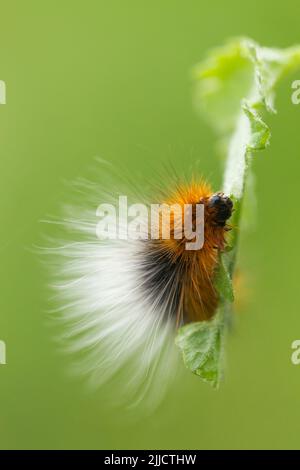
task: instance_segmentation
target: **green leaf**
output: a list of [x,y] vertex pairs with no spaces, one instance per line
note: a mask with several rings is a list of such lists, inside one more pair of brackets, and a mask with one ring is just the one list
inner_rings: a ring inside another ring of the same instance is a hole
[[219,384],[222,370],[221,363],[221,345],[222,335],[219,322],[214,321],[197,322],[186,325],[179,329],[176,339],[176,343],[182,351],[184,362],[187,368],[206,382],[210,383],[215,389]]
[[265,48],[248,38],[238,38],[230,41],[224,46],[211,51],[206,60],[194,68],[195,90],[195,105],[201,114],[211,125],[222,142],[227,141],[226,151],[227,155],[224,176],[223,189],[226,194],[232,194],[238,199],[242,199],[244,191],[247,169],[254,151],[264,149],[270,142],[270,131],[264,120],[264,112],[275,112],[274,102],[275,88],[278,82],[286,73],[300,67],[300,46],[285,49]]
[[[195,84],[195,106],[201,114],[211,125],[226,156],[223,183],[223,190],[234,202],[234,211],[231,221],[233,232],[230,249],[222,253],[215,279],[215,286],[220,296],[218,313],[211,322],[192,323],[181,328],[178,332],[176,342],[182,351],[185,364],[191,371],[213,385],[218,384],[221,374],[221,340],[224,334],[224,326],[231,323],[231,304],[234,298],[231,281],[236,261],[238,241],[241,224],[242,207],[249,204],[249,208],[244,211],[247,216],[253,216],[255,209],[254,194],[244,197],[245,189],[254,189],[254,179],[248,182],[251,162],[256,151],[265,149],[270,142],[271,132],[265,121],[265,114],[275,111],[274,101],[276,84],[286,73],[300,67],[300,47],[298,46],[282,50],[262,47],[249,38],[238,38],[230,41],[222,47],[212,50],[205,61],[195,67],[193,73]],[[243,227],[251,225],[252,220],[250,224],[243,223]]]
[[248,144],[248,150],[261,150],[265,149],[268,144],[269,144],[271,135],[270,130],[266,123],[262,119],[256,111],[247,104],[247,102],[243,102],[242,108],[249,120],[250,126],[250,136]]
[[232,285],[232,281],[228,270],[224,263],[223,254],[219,256],[218,268],[216,274],[214,283],[217,290],[219,294],[221,301],[227,300],[233,303],[234,299],[234,294]]

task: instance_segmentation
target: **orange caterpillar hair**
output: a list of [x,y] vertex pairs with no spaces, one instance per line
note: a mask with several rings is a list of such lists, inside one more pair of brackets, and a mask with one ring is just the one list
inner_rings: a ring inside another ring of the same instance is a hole
[[[233,204],[231,200],[221,192],[213,193],[210,186],[204,182],[193,182],[188,185],[179,185],[169,199],[165,202],[169,205],[177,204],[183,209],[184,205],[189,204],[194,207],[198,204],[204,204],[204,243],[202,248],[194,251],[186,250],[185,245],[187,241],[184,237],[178,241],[174,237],[175,228],[174,215],[171,214],[171,237],[167,240],[160,238],[157,242],[152,242],[148,248],[147,263],[144,275],[151,276],[145,282],[154,298],[161,298],[168,316],[176,316],[176,325],[193,321],[209,320],[213,315],[218,305],[218,296],[214,284],[214,278],[218,261],[218,255],[226,246],[226,235],[230,228],[227,224],[227,220],[231,216]],[[196,223],[193,216],[193,225]]]

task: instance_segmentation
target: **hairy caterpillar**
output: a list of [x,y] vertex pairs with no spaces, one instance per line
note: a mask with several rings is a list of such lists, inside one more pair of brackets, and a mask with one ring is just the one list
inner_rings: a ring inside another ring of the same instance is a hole
[[226,232],[231,228],[226,224],[232,213],[233,204],[230,198],[226,196],[221,192],[213,193],[209,185],[203,182],[198,182],[187,186],[179,187],[171,199],[171,205],[178,204],[182,206],[189,204],[193,206],[200,203],[204,205],[204,243],[201,249],[193,251],[186,250],[186,239],[176,240],[171,235],[170,240],[160,240],[145,247],[145,260],[143,264],[144,285],[149,296],[154,298],[160,298],[166,312],[176,317],[176,324],[210,319],[216,310],[218,298],[213,282],[218,260],[218,252],[224,250],[226,242]]
[[[204,242],[201,249],[193,251],[185,250],[185,238],[178,240],[174,238],[175,218],[171,219],[171,235],[168,240],[161,237],[162,225],[158,239],[128,240],[99,240],[96,236],[96,209],[99,201],[115,201],[120,191],[120,185],[115,192],[113,183],[107,183],[106,188],[83,180],[76,186],[80,197],[78,204],[67,208],[64,217],[59,223],[64,225],[64,233],[70,233],[72,239],[61,240],[58,246],[48,250],[53,264],[55,281],[53,285],[58,306],[56,316],[64,321],[63,344],[78,357],[77,363],[80,372],[86,373],[93,384],[97,385],[117,376],[130,394],[139,400],[147,394],[152,402],[156,402],[176,370],[177,356],[174,346],[174,334],[178,326],[188,322],[210,319],[215,313],[218,303],[218,296],[214,286],[214,278],[218,262],[218,255],[226,246],[229,227],[227,223],[233,209],[232,200],[222,192],[214,193],[209,185],[202,180],[192,179],[191,184],[172,178],[171,191],[167,188],[156,190],[156,202],[182,206],[188,203],[193,209],[196,204],[204,204]],[[143,194],[144,200],[149,200],[145,189],[137,189],[130,199],[135,199]],[[153,388],[152,383],[160,384]]]

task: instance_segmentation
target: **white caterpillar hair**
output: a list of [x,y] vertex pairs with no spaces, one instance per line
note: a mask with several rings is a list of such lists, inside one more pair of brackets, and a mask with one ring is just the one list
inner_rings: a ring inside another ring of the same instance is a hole
[[[98,240],[96,233],[97,218],[95,213],[100,202],[117,204],[119,194],[128,194],[128,183],[122,181],[115,184],[113,171],[110,177],[106,170],[105,175],[96,184],[81,179],[74,185],[78,196],[75,204],[64,207],[63,216],[58,220],[51,220],[62,228],[63,235],[55,241],[55,245],[45,250],[49,257],[48,265],[51,265],[51,287],[54,291],[56,310],[55,318],[61,319],[63,332],[60,336],[61,344],[72,354],[76,371],[87,376],[89,382],[95,387],[118,377],[118,396],[131,404],[142,401],[152,405],[157,404],[163,395],[167,385],[177,369],[177,352],[174,346],[174,321],[171,310],[176,293],[168,282],[162,280],[159,292],[150,282],[156,275],[155,268],[145,254],[145,240]],[[147,191],[145,187],[140,191],[131,185],[131,199],[140,201],[143,193],[143,200],[147,200]]]

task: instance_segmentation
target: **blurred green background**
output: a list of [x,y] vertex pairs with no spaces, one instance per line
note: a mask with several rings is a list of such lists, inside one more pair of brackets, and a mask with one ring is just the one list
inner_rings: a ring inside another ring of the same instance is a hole
[[106,449],[155,448],[183,449],[240,448],[299,448],[300,397],[300,366],[291,365],[291,341],[300,338],[300,300],[298,293],[300,253],[298,247],[299,229],[300,107],[291,104],[291,81],[300,77],[300,72],[281,83],[277,103],[278,115],[268,119],[273,134],[271,148],[257,155],[254,166],[257,177],[258,221],[256,230],[244,236],[241,245],[241,260],[252,296],[239,312],[235,332],[228,338],[226,379],[219,391],[214,391],[187,372],[170,390],[164,402],[152,416],[145,416],[141,410],[130,416],[123,409],[111,410],[103,392],[88,395],[80,382],[72,379],[65,373],[70,360],[58,353],[44,318],[45,300],[48,294],[42,268],[32,248],[44,230],[39,221],[45,214],[56,213],[63,197],[68,198],[63,182],[84,174],[96,155],[141,172],[149,163],[158,170],[164,161],[172,161],[175,167],[181,169],[200,159],[203,175],[210,177],[217,190],[221,180],[221,169],[214,151],[215,145],[213,133],[193,110],[189,69],[205,55],[206,50],[235,35],[248,35],[264,45],[285,47],[300,42],[298,2],[289,0],[276,5],[273,1],[241,2],[235,0],[209,2],[172,0],[144,2],[136,0],[122,1],[12,1],[0,4],[0,78],[7,84],[7,105],[0,106],[1,250],[0,338],[7,343],[7,365],[0,367],[0,448],[102,448]]

